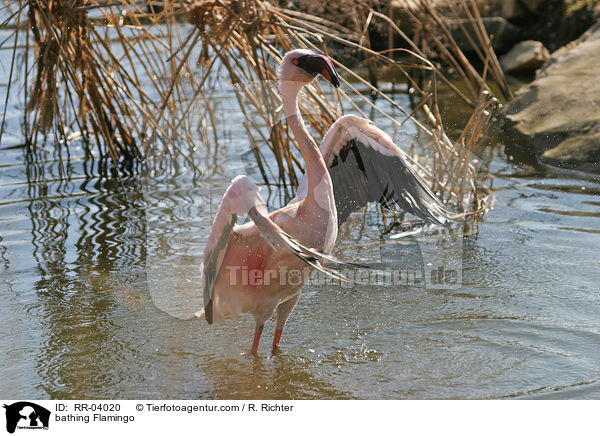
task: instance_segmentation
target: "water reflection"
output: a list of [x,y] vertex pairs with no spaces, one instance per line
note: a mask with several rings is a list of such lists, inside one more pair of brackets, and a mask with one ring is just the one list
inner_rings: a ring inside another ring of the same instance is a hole
[[[141,192],[138,180],[108,181],[96,177],[102,169],[74,151],[61,170],[57,155],[39,149],[31,154],[20,148],[3,149],[0,167],[0,281],[5,301],[0,309],[3,377],[0,392],[3,397],[56,398],[599,398],[600,289],[598,184],[594,181],[561,179],[513,167],[499,153],[484,154],[495,174],[496,204],[480,225],[453,232],[416,234],[395,240],[380,235],[386,231],[375,207],[357,214],[341,229],[335,255],[381,268],[423,271],[436,261],[460,262],[461,277],[457,285],[436,288],[417,283],[344,286],[333,283],[309,283],[284,333],[281,352],[271,358],[267,337],[273,334],[273,323],[268,323],[258,359],[240,354],[251,346],[252,319],[230,320],[225,326],[211,327],[191,316],[201,305],[199,262],[214,212],[231,177],[246,170],[243,125],[224,119],[218,127],[227,130],[220,143],[198,150],[196,160],[205,172],[201,179],[181,165],[162,166]],[[272,208],[284,203],[286,191],[275,186],[262,190]],[[409,125],[396,136],[403,145],[419,138]]]
[[[13,163],[3,166],[2,238],[0,245],[3,291],[8,298],[1,311],[4,327],[1,339],[7,352],[0,360],[6,372],[0,390],[6,396],[65,398],[561,398],[597,396],[600,329],[599,270],[595,219],[598,215],[597,184],[556,179],[541,181],[506,175],[498,179],[497,205],[475,231],[417,235],[397,240],[379,237],[384,229],[375,208],[356,215],[341,229],[336,255],[384,268],[424,269],[436,253],[462,261],[461,286],[434,289],[419,283],[344,286],[333,283],[308,284],[284,334],[281,352],[271,357],[266,340],[257,359],[240,354],[251,346],[252,320],[244,318],[213,328],[190,316],[202,304],[197,285],[201,255],[212,215],[229,178],[215,175],[210,189],[186,173],[170,177],[156,177],[137,200],[137,182],[125,180],[125,187],[86,177],[85,161],[73,159],[65,168],[72,178],[68,183],[60,179],[54,156],[42,154],[36,159],[19,161],[19,150],[12,153]],[[14,183],[19,171],[28,176],[28,183]],[[271,322],[265,329],[265,337],[273,335]],[[430,252],[424,251],[425,243],[433,241]],[[273,205],[280,200],[273,188]]]
[[[132,299],[131,292],[121,286],[105,287],[107,280],[98,280],[93,271],[127,274],[127,280],[142,283],[146,281],[143,267],[145,249],[140,236],[144,231],[143,210],[130,202],[125,194],[116,192],[114,183],[85,178],[87,169],[84,160],[70,160],[65,170],[72,179],[66,182],[58,172],[57,161],[33,152],[25,162],[24,172],[27,176],[27,209],[31,224],[32,255],[36,265],[37,279],[33,285],[36,292],[34,301],[28,304],[28,313],[39,321],[40,335],[36,367],[39,378],[37,387],[51,398],[61,398],[94,396],[93,392],[100,386],[107,388],[128,379],[128,370],[119,367],[119,362],[128,355],[135,355],[135,349],[127,342],[115,339],[115,313],[122,307],[133,307],[128,302]],[[138,293],[133,298],[144,299],[143,294]]]
[[352,396],[335,388],[332,384],[320,379],[319,375],[314,370],[314,363],[282,352],[269,358],[248,356],[234,357],[213,357],[206,360],[200,367],[204,375],[209,377],[213,384],[212,398],[221,399],[225,398],[242,399],[303,399],[307,398],[322,399],[348,399]]
[[146,264],[149,292],[156,307],[177,318],[184,319],[192,318],[202,307],[201,274],[202,251],[210,230],[211,220],[218,205],[219,199],[215,198],[209,190],[186,183],[180,184],[173,180],[163,180],[159,179],[152,182],[144,189],[145,213],[147,228],[145,234],[148,253]]

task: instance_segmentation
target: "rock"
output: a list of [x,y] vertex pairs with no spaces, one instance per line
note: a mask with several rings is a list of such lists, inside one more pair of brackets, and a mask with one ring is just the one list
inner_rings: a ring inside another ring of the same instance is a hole
[[414,24],[410,13],[415,10],[417,6],[416,0],[391,0],[388,4],[388,10],[386,11],[388,15],[403,32],[410,36],[414,35]]
[[[481,15],[484,19],[487,31],[494,30],[496,35],[499,35],[499,31],[506,25],[500,19],[519,21],[531,14],[521,5],[521,0],[476,0]],[[414,24],[411,17],[414,12],[418,9],[420,0],[390,0],[387,4],[387,13],[405,33],[412,35]],[[451,22],[455,17],[466,21],[469,16],[462,7],[459,0],[428,0],[429,5],[436,9]],[[506,29],[507,32],[513,31],[517,28],[511,26]],[[465,39],[464,35],[460,35],[461,44],[463,44]],[[468,52],[472,50],[471,46],[467,43],[466,47]],[[514,43],[519,38],[508,38]],[[505,50],[510,47],[510,42],[506,47],[502,46]],[[459,28],[458,22],[453,23]],[[458,13],[458,18],[453,14]]]
[[[478,0],[477,2],[480,13],[483,17],[501,17],[511,21],[521,21],[525,18],[529,17],[531,14],[527,9],[523,7],[521,0]],[[468,17],[460,17],[464,19]]]
[[548,51],[541,42],[529,40],[521,42],[516,45],[505,55],[501,57],[500,62],[504,71],[508,73],[529,73],[534,72],[541,67],[547,61],[550,56]]
[[[485,28],[488,34],[492,39],[492,43],[493,47],[496,52],[504,53],[518,41],[520,40],[520,30],[504,18],[500,17],[487,17],[482,19]],[[474,51],[471,43],[463,31],[463,27],[473,41],[478,41],[473,24],[467,19],[450,19],[446,22],[453,37],[461,49],[466,53],[470,53]]]
[[576,41],[555,52],[538,73],[537,78],[519,92],[507,106],[505,112],[508,127],[516,134],[515,147],[521,151],[525,150],[542,162],[562,167],[600,172],[600,70],[600,20]]
[[572,136],[568,138],[555,147],[545,151],[542,155],[541,160],[552,165],[565,168],[573,168],[590,172],[600,172],[600,129],[595,129],[595,131],[590,132],[580,135]]
[[520,20],[527,16],[527,12],[524,8],[519,0],[507,0],[502,2],[500,13],[502,17],[508,20]]
[[520,0],[520,1],[525,8],[531,12],[535,13],[540,11],[541,6],[542,6],[548,1],[546,0]]

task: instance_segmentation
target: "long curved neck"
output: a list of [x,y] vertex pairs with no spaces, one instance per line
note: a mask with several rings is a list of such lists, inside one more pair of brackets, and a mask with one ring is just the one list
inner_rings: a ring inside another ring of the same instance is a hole
[[331,180],[325,163],[321,153],[315,141],[310,134],[305,125],[299,110],[298,103],[298,94],[304,85],[302,82],[286,81],[280,84],[283,107],[287,122],[296,138],[300,148],[301,153],[306,165],[306,172],[308,180],[308,191],[307,198],[313,197],[317,191],[315,189],[325,182],[327,188],[331,188]]

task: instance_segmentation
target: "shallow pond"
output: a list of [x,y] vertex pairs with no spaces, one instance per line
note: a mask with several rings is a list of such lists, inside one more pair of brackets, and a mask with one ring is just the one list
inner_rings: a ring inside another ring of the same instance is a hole
[[[353,217],[341,230],[335,253],[342,258],[363,262],[379,269],[420,271],[442,256],[454,264],[459,274],[450,286],[426,286],[418,280],[401,283],[375,283],[350,286],[315,280],[307,285],[287,326],[279,353],[271,357],[269,345],[274,323],[267,324],[258,358],[242,354],[250,347],[254,321],[248,316],[214,327],[190,316],[202,306],[198,282],[201,254],[216,206],[230,178],[246,171],[259,183],[255,167],[242,155],[249,149],[240,116],[230,112],[220,123],[223,140],[218,150],[199,151],[204,175],[198,179],[184,167],[157,175],[141,190],[139,178],[125,180],[123,185],[94,177],[94,168],[74,150],[65,170],[71,179],[61,179],[57,153],[41,149],[29,156],[18,144],[18,134],[7,134],[0,145],[0,320],[1,367],[0,398],[149,398],[206,399],[265,398],[287,399],[478,398],[600,398],[600,185],[594,181],[553,176],[517,167],[498,149],[491,152],[490,171],[494,176],[495,204],[481,223],[462,229],[398,239],[381,236],[381,223],[374,210]],[[409,126],[393,135],[402,147],[417,137]],[[283,203],[277,189],[262,189],[272,208]],[[14,133],[20,112],[15,105],[7,120]],[[233,95],[221,94],[225,106]],[[391,128],[384,120],[376,120],[383,128]]]

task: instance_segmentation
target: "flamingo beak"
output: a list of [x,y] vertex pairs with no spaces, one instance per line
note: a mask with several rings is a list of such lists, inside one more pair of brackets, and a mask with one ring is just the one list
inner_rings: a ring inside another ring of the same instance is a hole
[[320,74],[336,88],[340,86],[339,78],[335,69],[335,68],[329,58],[323,55],[315,54],[308,54],[302,56],[296,60],[295,64],[309,73],[315,76]]

